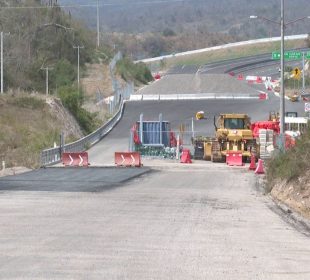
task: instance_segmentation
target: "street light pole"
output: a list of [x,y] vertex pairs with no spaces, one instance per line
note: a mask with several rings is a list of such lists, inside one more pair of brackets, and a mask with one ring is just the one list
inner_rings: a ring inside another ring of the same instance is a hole
[[80,92],[80,49],[82,49],[85,47],[83,46],[73,46],[73,48],[78,50],[78,77],[77,75],[78,83],[78,95]]
[[[285,127],[285,96],[284,77],[284,66],[285,68],[284,61],[284,0],[281,0],[281,79],[280,98],[280,134],[282,138],[282,140],[284,139]],[[283,145],[283,140],[282,143]]]
[[284,60],[285,62],[284,53],[285,45],[284,41],[285,35],[285,27],[290,24],[292,24],[305,19],[307,18],[310,19],[310,16],[306,16],[286,23],[284,21],[284,0],[281,0],[281,21],[279,22],[266,18],[262,16],[258,16],[254,15],[250,16],[250,19],[261,19],[281,26],[281,59],[280,57],[281,63],[281,72],[280,79],[281,83],[280,90],[280,108],[279,112],[280,116],[280,127],[281,147],[279,148],[283,149],[284,145],[285,123],[285,96],[284,77],[285,65]]
[[46,72],[46,97],[48,96],[49,90],[49,70],[53,70],[53,68],[49,67],[44,68],[42,67],[41,66],[41,70],[45,70]]

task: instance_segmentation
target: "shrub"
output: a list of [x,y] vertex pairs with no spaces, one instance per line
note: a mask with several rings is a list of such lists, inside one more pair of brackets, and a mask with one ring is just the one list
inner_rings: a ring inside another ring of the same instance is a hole
[[71,87],[64,87],[59,89],[59,96],[63,104],[70,112],[75,118],[79,124],[82,129],[84,133],[88,134],[95,130],[96,129],[98,125],[97,114],[95,113],[91,113],[82,108],[81,106],[83,98],[82,99],[82,94],[79,94],[76,90]]
[[153,80],[152,74],[151,73],[147,66],[143,63],[142,62],[135,64],[130,60],[128,58],[124,58],[117,63],[117,71],[121,76],[123,79],[127,81],[132,80],[137,84],[142,83],[142,84],[146,84],[151,81]]
[[310,130],[307,130],[307,132],[303,134],[301,138],[296,142],[296,146],[285,152],[280,153],[268,162],[267,167],[268,165],[267,172],[267,179],[270,184],[275,180],[279,179],[288,181],[296,179],[303,174],[310,168],[309,155],[310,157]]

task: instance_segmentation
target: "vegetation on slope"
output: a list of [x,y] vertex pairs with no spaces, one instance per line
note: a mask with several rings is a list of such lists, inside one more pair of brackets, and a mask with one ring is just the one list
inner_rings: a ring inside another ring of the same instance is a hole
[[[86,63],[108,63],[114,51],[106,46],[97,49],[95,45],[95,33],[84,27],[69,15],[64,13],[59,6],[39,6],[47,2],[39,0],[0,0],[0,23],[3,31],[10,34],[4,36],[4,90],[14,95],[6,94],[0,97],[0,158],[6,161],[7,166],[22,165],[28,167],[37,167],[39,163],[39,154],[43,148],[53,147],[54,142],[58,143],[60,131],[71,131],[71,127],[67,126],[72,117],[63,112],[62,104],[55,106],[59,109],[51,112],[50,107],[38,93],[45,93],[46,87],[46,68],[49,68],[48,75],[49,95],[61,99],[63,105],[68,109],[78,122],[84,134],[88,134],[97,128],[100,124],[96,114],[88,112],[83,108],[84,96],[82,87],[78,90],[77,80],[78,54],[77,46],[81,46],[79,54],[80,76],[83,77]],[[79,133],[75,133],[66,136],[66,143],[82,136],[81,132],[78,128]],[[130,75],[125,75],[128,79],[138,77],[141,83],[146,71],[146,67],[141,78],[138,71]],[[132,63],[128,62],[125,67],[131,67]],[[51,99],[56,104],[58,99]],[[28,8],[33,6],[41,8]],[[124,73],[132,71],[127,69]],[[20,91],[26,93],[21,95]]]
[[[0,99],[0,159],[6,162],[6,166],[24,166],[32,168],[39,166],[39,162],[40,151],[47,147],[52,147],[54,142],[58,143],[60,134],[65,125],[66,119],[60,120],[51,109],[43,98],[22,94],[18,96],[1,96]],[[76,139],[80,135],[76,134],[67,135],[67,141]]]
[[290,181],[298,179],[298,177],[303,176],[307,170],[310,170],[310,160],[309,162],[310,154],[310,129],[308,129],[296,143],[296,146],[292,148],[285,152],[280,153],[271,160],[268,164],[267,177],[269,184],[273,184],[277,180],[281,180]]
[[135,64],[129,59],[125,57],[117,63],[117,71],[120,76],[126,81],[134,81],[136,85],[142,84],[146,84],[151,81],[153,80],[152,73],[151,75],[150,71],[147,66],[143,63],[139,63]]

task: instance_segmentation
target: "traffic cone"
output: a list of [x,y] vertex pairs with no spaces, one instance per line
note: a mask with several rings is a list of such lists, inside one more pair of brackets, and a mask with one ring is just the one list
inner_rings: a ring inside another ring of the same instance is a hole
[[183,149],[182,155],[181,158],[181,163],[192,163],[190,153],[191,152],[187,149]]
[[253,154],[251,154],[251,160],[249,168],[249,170],[256,170],[256,162],[255,155]]
[[263,161],[264,160],[260,159],[258,161],[257,169],[256,167],[255,174],[265,174],[264,170]]

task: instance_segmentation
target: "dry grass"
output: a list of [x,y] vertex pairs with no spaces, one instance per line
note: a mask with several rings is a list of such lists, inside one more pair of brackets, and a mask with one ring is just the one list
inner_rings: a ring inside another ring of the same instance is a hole
[[[260,44],[244,46],[207,52],[196,54],[188,55],[180,57],[176,57],[165,59],[164,65],[159,62],[155,62],[150,65],[150,69],[155,69],[160,67],[165,68],[169,68],[176,65],[200,65],[212,62],[224,60],[244,57],[261,54],[270,53],[270,57],[272,52],[280,49],[280,42],[273,42],[269,43],[260,43]],[[306,40],[297,40],[295,41],[288,41],[284,44],[286,49],[290,49],[299,48],[307,46]]]
[[19,95],[17,96],[0,96],[0,156],[1,161],[5,161],[7,167],[22,166],[33,168],[40,166],[40,153],[42,149],[53,146],[54,142],[59,142],[59,135],[62,129],[63,125],[55,115],[53,115],[49,107],[41,97],[31,97],[28,95]]

